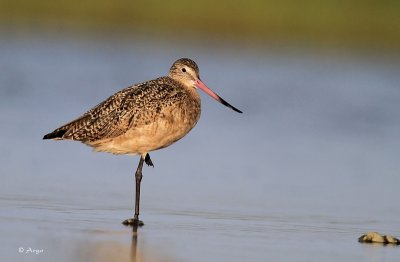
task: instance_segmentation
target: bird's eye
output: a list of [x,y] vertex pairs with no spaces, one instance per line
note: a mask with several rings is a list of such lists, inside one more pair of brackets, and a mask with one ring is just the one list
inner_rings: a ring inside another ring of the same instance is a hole
[[182,68],[182,72],[186,72],[186,68]]

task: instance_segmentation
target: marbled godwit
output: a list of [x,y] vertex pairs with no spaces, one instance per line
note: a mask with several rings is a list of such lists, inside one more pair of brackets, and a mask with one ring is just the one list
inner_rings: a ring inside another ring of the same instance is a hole
[[174,62],[169,71],[169,75],[128,87],[118,92],[88,111],[77,119],[44,136],[43,139],[66,140],[76,140],[93,147],[95,151],[109,152],[115,154],[140,154],[140,160],[135,175],[136,184],[135,207],[134,218],[125,220],[123,224],[137,226],[143,224],[139,219],[140,185],[142,177],[143,162],[153,167],[149,152],[169,146],[186,135],[196,124],[200,116],[200,96],[195,89],[199,88],[216,100],[237,112],[243,113],[228,103],[210,89],[200,80],[198,65],[193,61],[185,57]]

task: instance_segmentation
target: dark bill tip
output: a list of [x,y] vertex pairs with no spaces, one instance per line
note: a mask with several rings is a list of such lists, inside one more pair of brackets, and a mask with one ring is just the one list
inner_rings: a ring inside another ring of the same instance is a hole
[[236,108],[220,97],[218,95],[218,99],[219,98],[221,103],[226,106],[239,113],[243,113],[243,112]]

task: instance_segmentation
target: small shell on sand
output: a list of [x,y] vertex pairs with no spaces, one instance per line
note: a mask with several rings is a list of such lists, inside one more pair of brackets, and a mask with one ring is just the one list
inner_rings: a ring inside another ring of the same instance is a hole
[[389,244],[400,245],[400,240],[392,236],[388,235],[382,235],[377,232],[369,232],[359,237],[358,241],[361,243],[374,243]]

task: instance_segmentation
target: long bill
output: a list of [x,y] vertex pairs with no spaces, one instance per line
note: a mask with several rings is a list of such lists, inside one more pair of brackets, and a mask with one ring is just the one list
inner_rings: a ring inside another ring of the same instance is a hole
[[235,111],[239,113],[241,113],[243,112],[233,106],[223,99],[213,91],[204,84],[201,80],[197,79],[195,83],[196,87],[200,88],[202,90],[207,94],[219,102]]

